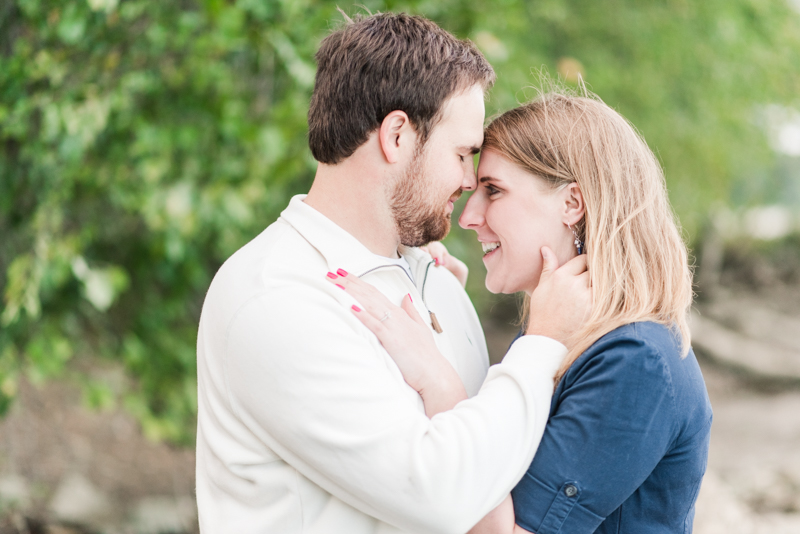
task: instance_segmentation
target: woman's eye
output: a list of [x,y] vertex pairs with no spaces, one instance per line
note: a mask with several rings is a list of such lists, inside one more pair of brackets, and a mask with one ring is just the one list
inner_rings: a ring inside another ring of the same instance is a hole
[[486,185],[487,195],[491,196],[501,191],[492,185]]

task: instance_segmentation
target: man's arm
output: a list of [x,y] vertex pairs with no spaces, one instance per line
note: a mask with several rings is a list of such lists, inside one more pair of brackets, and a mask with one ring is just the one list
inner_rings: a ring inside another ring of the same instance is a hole
[[566,351],[558,342],[537,336],[526,336],[513,345],[503,364],[492,367],[479,395],[458,404],[457,408],[429,419],[420,409],[418,394],[401,381],[398,368],[386,357],[376,338],[334,297],[321,288],[290,287],[273,290],[242,307],[229,328],[226,359],[230,402],[244,423],[277,454],[322,488],[363,512],[404,529],[437,532],[465,532],[501,501],[526,470],[541,437],[549,410],[554,375]]

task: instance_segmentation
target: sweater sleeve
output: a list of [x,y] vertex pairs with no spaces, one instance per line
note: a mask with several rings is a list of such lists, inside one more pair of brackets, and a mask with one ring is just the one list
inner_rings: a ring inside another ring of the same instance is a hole
[[289,464],[331,494],[367,514],[405,530],[463,534],[499,503],[523,475],[544,432],[553,389],[553,377],[567,350],[560,343],[548,338],[528,335],[516,341],[502,363],[492,367],[478,395],[429,420],[424,414],[418,394],[397,377],[398,370],[371,333],[336,300],[320,291],[295,287],[277,289],[251,300],[238,311],[228,329],[225,370],[230,404],[249,429]]

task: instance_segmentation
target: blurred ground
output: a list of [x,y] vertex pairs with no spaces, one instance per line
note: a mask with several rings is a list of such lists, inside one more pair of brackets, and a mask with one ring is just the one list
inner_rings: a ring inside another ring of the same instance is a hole
[[73,386],[57,382],[38,388],[23,382],[18,401],[7,418],[0,423],[0,519],[0,533],[46,533],[57,534],[97,532],[129,533],[196,532],[196,510],[194,502],[194,451],[148,442],[131,416],[123,411],[100,413],[84,409],[79,391]]
[[[702,367],[714,410],[709,468],[698,500],[695,534],[795,534],[800,532],[800,299],[800,267],[788,272],[782,259],[784,272],[779,276],[764,266],[757,277],[752,263],[735,265],[735,277],[722,261],[719,285],[701,293],[693,315],[693,343]],[[9,416],[0,422],[0,534],[85,534],[99,532],[126,534],[192,533],[197,531],[194,497],[194,451],[147,442],[132,417],[122,411],[90,412],[82,406],[80,393],[72,386],[58,382],[39,387],[23,382],[19,399]],[[501,358],[517,329],[512,323],[515,312],[514,298],[503,298],[493,307],[484,322],[493,363]]]

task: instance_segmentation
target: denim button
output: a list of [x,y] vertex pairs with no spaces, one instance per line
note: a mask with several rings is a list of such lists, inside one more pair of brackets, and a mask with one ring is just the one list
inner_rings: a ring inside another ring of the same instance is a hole
[[571,498],[575,496],[578,492],[577,488],[573,485],[569,484],[571,485],[567,485],[564,489],[564,492],[566,496]]

